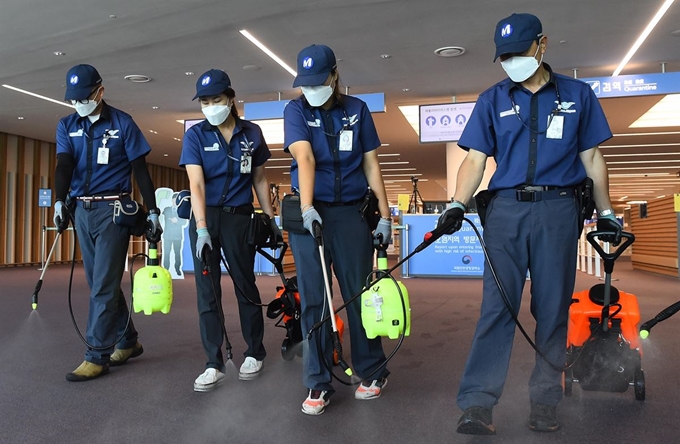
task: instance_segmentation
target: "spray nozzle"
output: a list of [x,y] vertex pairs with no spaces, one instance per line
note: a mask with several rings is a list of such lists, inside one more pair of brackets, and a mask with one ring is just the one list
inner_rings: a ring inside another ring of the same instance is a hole
[[227,361],[232,360],[233,358],[232,348],[227,338],[226,343],[226,357]]
[[335,331],[332,335],[333,339],[333,348],[337,355],[338,363],[343,370],[348,376],[352,376],[353,372],[349,366],[345,361],[343,357],[341,341],[340,340],[339,332]]
[[449,218],[444,220],[442,225],[437,226],[433,231],[425,233],[423,242],[414,249],[414,253],[418,253],[433,243],[443,235],[452,229],[454,229],[459,220],[453,218]]

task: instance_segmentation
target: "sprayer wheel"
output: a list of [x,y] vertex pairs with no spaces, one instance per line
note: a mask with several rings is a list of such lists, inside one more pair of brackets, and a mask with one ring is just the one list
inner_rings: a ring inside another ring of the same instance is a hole
[[635,372],[634,379],[634,388],[635,396],[636,400],[640,401],[644,401],[646,396],[645,381],[644,371],[640,369]]
[[572,395],[573,383],[573,372],[571,368],[568,369],[563,372],[564,378],[564,395],[566,396],[570,396]]
[[289,361],[293,360],[295,356],[295,353],[292,341],[289,340],[291,339],[285,339],[282,344],[281,349],[282,356],[284,360]]

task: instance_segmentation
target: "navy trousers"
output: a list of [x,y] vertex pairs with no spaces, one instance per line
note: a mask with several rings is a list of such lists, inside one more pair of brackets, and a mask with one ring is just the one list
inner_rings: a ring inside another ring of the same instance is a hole
[[75,217],[77,236],[82,255],[86,278],[91,291],[86,336],[87,341],[94,347],[111,346],[103,350],[87,349],[84,360],[101,365],[108,363],[110,355],[114,348],[112,344],[122,335],[122,339],[116,347],[125,349],[133,347],[137,341],[138,335],[131,318],[127,331],[125,327],[130,313],[121,288],[121,283],[129,242],[129,229],[114,224],[112,220],[113,214],[112,202],[93,202],[87,210],[81,201],[77,201]]
[[[571,196],[531,202],[520,202],[513,198],[495,196],[488,208],[484,236],[490,259],[507,294],[514,313],[518,313],[528,269],[531,277],[531,312],[536,321],[535,343],[550,362],[559,368],[565,364],[568,312],[574,286],[579,219],[576,199]],[[487,264],[485,268],[481,312],[457,397],[458,406],[463,410],[472,406],[493,407],[501,397],[506,379],[516,326],[502,298]],[[561,374],[536,354],[536,362],[529,380],[530,401],[556,406],[562,398]]]
[[216,368],[224,372],[225,368],[222,350],[223,338],[222,322],[220,318],[216,298],[221,302],[222,298],[221,282],[221,252],[223,252],[230,271],[238,304],[242,336],[248,346],[243,356],[249,356],[261,361],[265,358],[266,352],[263,344],[264,330],[264,319],[261,307],[252,303],[261,303],[260,295],[256,285],[254,271],[255,247],[247,245],[245,241],[250,217],[243,214],[232,214],[223,212],[221,207],[207,207],[206,220],[213,247],[210,255],[211,273],[206,276],[201,273],[202,263],[196,257],[196,242],[197,238],[195,218],[190,221],[189,233],[194,264],[200,332],[204,350],[207,356],[206,368]]
[[[343,300],[347,300],[360,291],[365,285],[366,278],[372,269],[372,239],[370,230],[366,221],[362,220],[359,210],[360,204],[354,205],[330,207],[314,204],[322,220],[323,230],[324,254],[328,272],[331,273],[331,265],[337,279]],[[305,337],[313,325],[328,315],[329,311],[326,300],[319,249],[315,240],[309,233],[302,234],[288,233],[296,265],[298,284],[301,302],[301,328]],[[360,299],[356,299],[347,309],[348,330],[351,348],[351,364],[355,374],[363,379],[367,378],[386,360],[380,338],[368,339],[361,321],[360,308]],[[322,361],[319,352],[319,335],[314,333],[303,353],[303,385],[309,389],[323,390],[333,393],[330,373]],[[328,321],[321,330],[321,348],[324,360],[332,366],[332,345],[330,337],[331,326]],[[371,376],[371,380],[385,377],[390,373],[384,368]]]

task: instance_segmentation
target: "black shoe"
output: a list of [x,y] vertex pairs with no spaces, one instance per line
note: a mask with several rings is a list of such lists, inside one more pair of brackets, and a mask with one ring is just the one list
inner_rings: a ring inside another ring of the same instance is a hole
[[552,406],[539,403],[532,403],[530,417],[528,424],[530,430],[538,432],[554,432],[560,429],[560,424],[557,419],[556,406]]
[[473,406],[464,410],[464,412],[458,422],[457,429],[457,433],[475,435],[495,435],[496,431],[492,423],[492,411],[493,410],[478,406]]
[[140,342],[137,341],[133,347],[128,349],[116,349],[110,357],[109,365],[114,367],[122,365],[126,363],[130,358],[134,358],[140,356],[144,351],[143,347]]

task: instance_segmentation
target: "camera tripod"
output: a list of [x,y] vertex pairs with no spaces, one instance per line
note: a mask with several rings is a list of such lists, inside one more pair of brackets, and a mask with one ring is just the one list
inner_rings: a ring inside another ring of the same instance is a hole
[[408,214],[418,214],[418,207],[420,204],[420,208],[424,210],[424,203],[417,186],[418,178],[414,177],[410,177],[413,185],[413,190],[409,201]]

